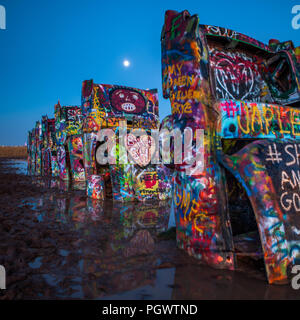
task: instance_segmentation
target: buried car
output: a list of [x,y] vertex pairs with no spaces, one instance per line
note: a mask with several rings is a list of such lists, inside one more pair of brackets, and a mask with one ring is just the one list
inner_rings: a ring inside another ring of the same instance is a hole
[[[171,183],[172,175],[170,170],[160,162],[152,163],[153,156],[158,155],[159,141],[154,139],[152,135],[152,130],[157,131],[159,126],[157,89],[146,90],[114,85],[95,84],[93,80],[83,81],[82,96],[82,106],[61,106],[59,101],[54,107],[55,119],[50,119],[46,116],[42,116],[42,122],[37,121],[35,130],[28,133],[28,171],[37,175],[52,176],[59,176],[61,189],[67,189],[70,184],[77,189],[86,189],[87,196],[100,200],[110,198],[116,201],[126,201],[165,200],[171,198]],[[107,140],[113,141],[113,149],[108,148],[101,154]],[[109,160],[114,157],[113,161],[102,163],[102,160]]]
[[[92,198],[102,200],[106,198],[111,198],[116,201],[127,201],[164,200],[170,198],[170,179],[167,168],[162,164],[153,164],[151,160],[158,148],[150,130],[157,130],[159,125],[158,106],[158,95],[156,89],[147,90],[115,85],[97,84],[90,80],[83,81],[82,93],[83,136],[84,154],[84,165],[87,182],[87,195]],[[111,147],[103,148],[106,140]]]
[[82,132],[82,121],[81,108],[78,106],[61,106],[59,102],[55,106],[55,122],[56,138],[58,146],[57,149],[59,170],[60,174],[60,179],[66,181],[70,180],[75,183],[85,181],[85,175],[83,163],[83,155]]
[[[246,255],[263,258],[269,283],[285,283],[289,282],[291,267],[300,261],[300,170],[299,164],[300,108],[300,48],[295,48],[291,40],[282,43],[273,39],[266,45],[252,38],[228,29],[200,24],[197,14],[192,16],[187,12],[167,11],[161,37],[162,51],[162,74],[163,96],[170,99],[173,114],[162,121],[163,128],[183,130],[187,128],[203,131],[201,149],[195,144],[195,133],[193,137],[193,156],[203,153],[201,169],[194,172],[188,162],[175,163],[175,178],[173,199],[175,210],[178,246],[193,256],[211,265],[222,268],[235,269],[239,257]],[[248,246],[258,238],[258,246]]]

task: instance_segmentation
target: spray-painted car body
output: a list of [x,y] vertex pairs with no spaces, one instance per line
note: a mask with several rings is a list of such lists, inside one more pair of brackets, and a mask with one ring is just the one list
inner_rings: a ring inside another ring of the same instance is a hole
[[51,176],[55,177],[59,176],[59,169],[57,159],[57,152],[56,148],[57,146],[56,142],[55,129],[55,119],[50,119],[46,116],[42,116],[42,122],[41,120],[42,130],[42,148],[41,152],[42,156],[42,176]]
[[35,128],[28,132],[27,143],[28,165],[28,174],[33,175],[59,177],[59,169],[57,159],[57,147],[56,138],[55,123],[55,119],[50,119],[46,116],[42,116],[41,122],[37,120]]
[[[162,32],[162,76],[164,97],[170,99],[173,114],[163,121],[162,127],[183,130],[188,127],[194,129],[202,129],[204,133],[203,146],[203,171],[196,175],[186,175],[187,163],[175,165],[174,203],[177,228],[177,241],[179,246],[195,257],[217,267],[233,269],[237,266],[238,244],[233,238],[243,232],[254,231],[249,227],[257,224],[268,279],[269,283],[284,283],[288,281],[291,266],[299,261],[300,247],[300,182],[298,155],[298,141],[300,133],[300,52],[290,41],[281,43],[273,39],[268,46],[254,39],[231,30],[212,26],[200,25],[198,16],[183,12],[167,11]],[[251,220],[251,215],[254,211],[255,219]],[[195,149],[194,154],[200,151]]]
[[33,174],[36,175],[41,175],[42,173],[42,150],[43,144],[42,129],[41,122],[37,120],[31,136],[32,145],[31,150],[32,148],[33,164],[32,166],[33,170]]
[[83,164],[83,155],[82,132],[82,120],[81,107],[75,106],[61,106],[59,102],[55,106],[55,130],[56,134],[58,162],[60,174],[60,179],[66,181],[81,182],[85,182],[85,174]]
[[34,175],[35,167],[34,154],[33,145],[34,137],[33,139],[34,134],[33,133],[33,129],[29,131],[28,130],[27,137],[27,156],[28,170],[28,174],[30,175]]
[[[167,199],[170,195],[170,189],[167,184],[164,189],[159,182],[166,180],[166,167],[150,164],[151,157],[156,150],[154,141],[150,134],[150,129],[158,129],[159,123],[157,90],[144,90],[122,86],[99,84],[95,84],[93,80],[83,81],[82,94],[82,105],[84,141],[84,164],[87,181],[87,195],[96,199],[102,199],[110,197],[117,201],[128,201],[154,199]],[[113,152],[116,156],[115,162],[104,165],[97,163],[96,154],[100,144],[96,137],[101,129],[111,129],[114,135],[111,139],[116,139]],[[120,133],[121,123],[125,123],[128,129],[125,133],[123,143],[121,143]],[[128,132],[132,129],[142,129],[145,133],[138,138]],[[125,159],[123,163],[119,159],[126,153],[134,160]]]

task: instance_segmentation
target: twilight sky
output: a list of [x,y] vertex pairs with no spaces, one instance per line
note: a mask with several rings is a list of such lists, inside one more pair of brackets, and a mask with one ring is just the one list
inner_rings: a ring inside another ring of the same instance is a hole
[[[237,0],[192,1],[162,0],[141,1],[65,0],[0,0],[0,4],[6,8],[6,30],[0,30],[0,145],[24,145],[27,132],[44,113],[53,118],[54,105],[59,98],[62,105],[81,105],[81,81],[93,78],[96,83],[118,84],[141,88],[158,88],[159,94],[160,120],[170,113],[170,105],[168,100],[163,99],[161,87],[161,66],[160,35],[164,19],[164,12],[169,9],[180,11],[187,9],[192,14],[198,13],[201,23],[227,27],[245,34],[267,43],[270,38],[275,38],[281,41],[292,40],[296,46],[300,45],[300,29],[294,30],[291,24],[293,16],[291,12],[294,5],[300,4],[300,0],[252,0],[248,2]],[[123,59],[128,59],[131,63],[127,69],[123,66]]]

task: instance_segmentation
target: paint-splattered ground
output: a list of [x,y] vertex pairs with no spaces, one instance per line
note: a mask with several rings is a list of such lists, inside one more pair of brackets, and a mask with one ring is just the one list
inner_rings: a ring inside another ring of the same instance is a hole
[[108,201],[103,204],[87,199],[79,185],[67,190],[66,187],[50,180],[34,178],[26,175],[26,162],[22,160],[0,159],[0,264],[5,266],[7,275],[6,290],[0,290],[0,299],[300,299],[300,291],[293,290],[290,286],[271,286],[266,283],[262,264],[251,260],[241,262],[240,269],[234,272],[214,269],[203,265],[180,250],[176,248],[174,229],[169,228],[170,202],[123,205],[118,205]]

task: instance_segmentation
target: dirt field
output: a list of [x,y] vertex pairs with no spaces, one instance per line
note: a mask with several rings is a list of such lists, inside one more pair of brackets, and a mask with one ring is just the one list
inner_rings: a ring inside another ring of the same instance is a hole
[[19,159],[26,159],[27,157],[27,147],[25,146],[0,146],[0,158],[4,158]]

